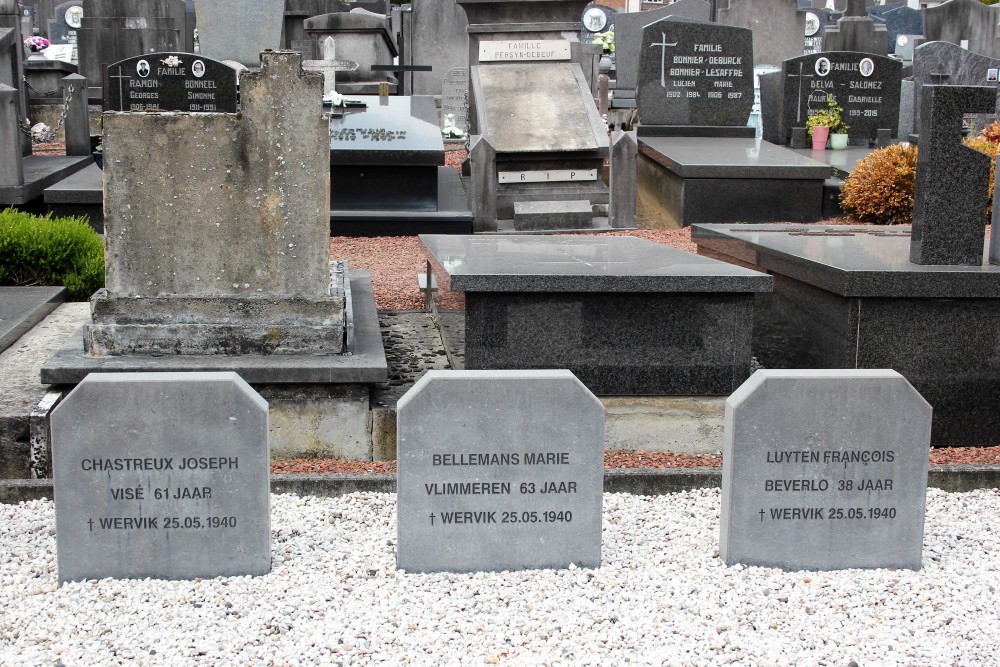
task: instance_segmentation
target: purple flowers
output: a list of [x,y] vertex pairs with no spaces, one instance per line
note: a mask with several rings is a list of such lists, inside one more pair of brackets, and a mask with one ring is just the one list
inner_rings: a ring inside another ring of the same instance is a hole
[[42,36],[34,35],[24,39],[24,46],[31,52],[38,52],[50,46],[50,41]]

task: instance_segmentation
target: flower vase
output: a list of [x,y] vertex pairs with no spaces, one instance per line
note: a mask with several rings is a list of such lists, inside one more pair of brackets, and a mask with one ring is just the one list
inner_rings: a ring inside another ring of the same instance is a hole
[[600,59],[599,64],[599,73],[602,74],[609,75],[612,68],[613,64],[612,60],[609,54],[603,54]]
[[812,136],[812,150],[825,150],[829,134],[829,128],[824,126],[814,126]]
[[848,143],[848,134],[844,133],[830,133],[830,148],[834,150],[846,150]]

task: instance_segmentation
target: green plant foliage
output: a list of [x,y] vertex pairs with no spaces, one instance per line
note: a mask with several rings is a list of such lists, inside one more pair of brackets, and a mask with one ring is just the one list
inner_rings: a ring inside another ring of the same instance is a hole
[[0,285],[28,286],[33,285],[66,285],[71,300],[86,301],[98,289],[104,286],[104,251],[102,238],[89,226],[85,218],[57,218],[35,216],[9,208],[0,212]]
[[858,162],[854,170],[844,183],[841,190],[841,207],[852,220],[880,224],[911,224],[913,215],[917,154],[917,147],[898,144],[873,151],[866,157]]
[[850,126],[843,122],[842,118],[843,110],[832,94],[827,94],[827,108],[818,110],[812,113],[807,117],[806,124],[808,131],[808,135],[811,137],[813,133],[813,128],[818,126],[830,128],[830,133],[847,133]]
[[982,4],[987,5],[992,5],[997,4],[1000,0],[979,0]]

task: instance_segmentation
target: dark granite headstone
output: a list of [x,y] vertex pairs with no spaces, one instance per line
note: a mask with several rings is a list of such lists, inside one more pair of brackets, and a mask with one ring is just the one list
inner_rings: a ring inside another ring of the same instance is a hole
[[889,52],[893,54],[899,35],[918,35],[923,34],[923,13],[919,10],[904,6],[897,6],[883,13],[879,16],[872,16],[877,21],[884,22],[887,31]]
[[580,34],[580,42],[586,44],[592,43],[595,35],[615,30],[615,22],[616,10],[606,6],[592,2],[587,5],[584,12],[582,22],[582,28]]
[[668,17],[643,28],[637,97],[640,122],[644,125],[703,126],[746,126],[753,105],[754,87],[752,32],[748,29],[677,17]]
[[126,59],[109,66],[103,109],[111,111],[166,111],[235,113],[238,109],[237,92],[237,71],[228,65],[196,54],[178,53],[155,53]]
[[678,16],[705,21],[709,21],[711,14],[711,5],[703,0],[680,0],[665,7],[641,12],[619,12],[615,18],[616,57],[617,83],[618,91],[625,90],[634,91],[637,85],[640,59],[640,46],[643,28],[648,24],[669,16]]
[[996,91],[990,87],[927,85],[921,90],[921,104],[924,110],[920,125],[920,137],[910,250],[910,261],[917,264],[978,266],[983,262],[984,241],[991,157],[962,144],[962,122],[965,112],[985,112],[995,109]]
[[81,27],[83,13],[82,0],[67,2],[55,7],[55,19],[48,21],[48,38],[52,44],[75,44],[77,40],[77,30]]
[[826,106],[826,96],[831,93],[843,109],[843,118],[849,127],[850,144],[867,146],[875,138],[876,130],[887,128],[897,131],[902,73],[902,63],[886,57],[863,53],[845,52],[823,52],[790,59],[783,63],[780,81],[783,91],[780,98],[781,110],[777,113],[773,106],[780,101],[768,89],[769,84],[762,76],[762,98],[764,107],[765,133],[764,138],[774,143],[788,144],[793,127],[803,127],[810,113]]
[[809,9],[806,13],[805,27],[804,53],[807,54],[822,52],[822,48],[823,36],[827,27],[835,24],[834,12],[828,9],[822,8]]
[[[921,88],[926,85],[990,86],[996,88],[998,84],[996,75],[1000,68],[1000,59],[987,57],[970,51],[948,42],[936,41],[922,44],[914,49],[913,66],[914,94],[913,124],[912,131],[919,131],[921,115]],[[977,128],[983,128],[993,120],[994,110],[987,113],[965,117]]]

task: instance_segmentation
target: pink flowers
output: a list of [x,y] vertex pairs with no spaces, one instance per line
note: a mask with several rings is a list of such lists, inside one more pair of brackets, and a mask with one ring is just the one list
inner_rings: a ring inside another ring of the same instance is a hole
[[50,46],[50,41],[42,36],[34,35],[24,39],[24,46],[31,52],[38,52]]

